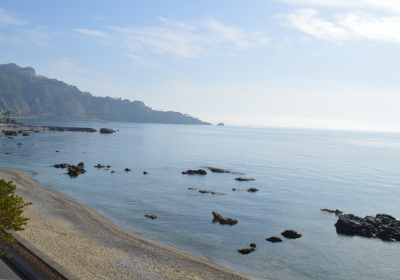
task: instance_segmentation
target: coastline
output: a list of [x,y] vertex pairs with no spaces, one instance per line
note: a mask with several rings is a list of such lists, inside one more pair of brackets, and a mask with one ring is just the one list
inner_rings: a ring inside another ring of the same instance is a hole
[[253,279],[205,259],[164,245],[158,244],[126,231],[93,209],[46,188],[33,181],[26,172],[0,169],[0,178],[8,181],[12,180],[17,186],[16,194],[22,196],[26,200],[34,203],[24,208],[24,216],[29,217],[28,225],[19,234],[62,266],[76,274],[80,279]]

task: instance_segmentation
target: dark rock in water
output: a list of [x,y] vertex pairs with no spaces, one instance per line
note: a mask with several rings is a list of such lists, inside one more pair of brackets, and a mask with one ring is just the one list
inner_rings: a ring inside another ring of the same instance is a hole
[[115,171],[111,171],[111,173],[115,173]]
[[68,173],[67,174],[72,177],[77,177],[77,176],[86,172],[87,171],[83,169],[83,162],[82,162],[77,165],[78,166],[73,165],[69,165],[68,169]]
[[227,170],[217,168],[209,167],[207,168],[213,172],[220,173],[230,173],[230,171],[225,171]]
[[18,136],[18,133],[14,131],[5,131],[5,135],[8,136],[6,135],[13,136]]
[[339,209],[334,210],[328,209],[320,209],[320,210],[325,212],[332,213],[337,214],[335,215],[343,214],[343,212],[338,210]]
[[132,171],[128,168],[127,168],[123,170],[127,171],[126,172]]
[[246,191],[251,192],[256,192],[260,190],[256,188],[255,188],[251,188]]
[[205,175],[208,173],[204,170],[200,169],[198,170],[187,170],[186,172],[182,172],[182,174],[187,174],[192,175],[194,174]]
[[237,189],[233,188],[232,190],[235,191]]
[[384,214],[378,214],[374,217],[375,216],[367,216],[364,218],[359,217],[352,214],[343,214],[345,215],[340,215],[335,227],[339,230],[345,231],[353,234],[370,237],[377,237],[384,240],[391,241],[400,241],[400,221],[390,215]]
[[100,131],[100,133],[113,133],[117,131],[107,128],[101,128]]
[[244,178],[238,177],[240,178],[235,178],[235,180],[240,181],[255,181],[255,179],[249,178]]
[[65,168],[70,167],[70,165],[66,163],[63,163],[59,164],[55,164],[54,167],[57,168]]
[[154,219],[158,217],[155,215],[146,215],[148,214],[144,215],[149,218]]
[[81,168],[84,168],[84,163],[82,162],[80,162],[77,166]]
[[205,190],[199,190],[200,193],[209,193],[209,191]]
[[30,134],[25,132],[21,135],[24,136],[30,136]]
[[242,254],[248,254],[256,250],[254,249],[256,248],[242,248],[244,249],[239,249],[238,252]]
[[254,248],[257,247],[255,243],[251,243],[250,246],[250,247]]
[[266,240],[274,243],[277,242],[282,242],[284,241],[280,238],[276,237],[272,236],[274,237],[267,238]]
[[107,168],[110,168],[112,166],[107,166]]
[[298,233],[297,231],[291,230],[286,230],[280,234],[287,238],[293,239],[302,237],[302,234]]
[[221,224],[228,224],[233,225],[238,223],[239,222],[235,219],[228,218],[224,217],[216,212],[214,210],[212,213],[214,217],[214,222],[219,222]]
[[55,152],[60,152],[58,151],[57,151]]
[[222,123],[218,123],[217,126],[224,126],[224,123],[220,122]]
[[103,168],[106,167],[100,164],[97,165],[93,167],[98,168]]
[[143,173],[144,175],[148,174],[145,170]]

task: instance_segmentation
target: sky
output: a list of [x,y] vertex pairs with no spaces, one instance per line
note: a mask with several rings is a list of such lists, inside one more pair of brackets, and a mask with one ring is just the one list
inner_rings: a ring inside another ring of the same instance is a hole
[[96,96],[107,96],[142,101],[152,109],[181,112],[214,124],[289,127],[385,131],[400,131],[400,83],[398,67],[400,60],[400,0],[215,0],[211,1],[165,0],[64,1],[36,0],[32,1],[0,1],[0,63],[15,63],[22,67],[33,67],[37,74],[63,81]]

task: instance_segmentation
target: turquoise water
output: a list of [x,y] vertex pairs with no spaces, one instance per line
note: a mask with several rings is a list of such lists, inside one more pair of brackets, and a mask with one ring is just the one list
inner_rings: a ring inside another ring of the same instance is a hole
[[[360,216],[388,213],[399,219],[400,151],[400,133],[382,133],[265,128],[201,126],[72,121],[41,120],[23,119],[27,124],[72,126],[100,128],[105,127],[120,131],[110,135],[96,133],[43,131],[28,137],[17,136],[13,140],[1,138],[0,153],[0,164],[2,168],[29,170],[37,173],[33,178],[45,186],[94,208],[127,230],[153,240],[212,260],[225,266],[260,279],[398,279],[398,256],[400,252],[400,242],[394,243],[354,236],[338,234],[334,228],[337,216],[318,210],[322,208],[337,209]],[[247,174],[245,175],[209,173],[205,176],[180,174],[183,170],[204,168],[205,165]],[[88,173],[70,179],[65,170],[49,167],[57,163],[79,164],[82,160]],[[293,229],[303,234],[303,238],[273,244],[264,239],[271,236],[279,236],[285,229]],[[216,211],[224,216],[237,219],[239,223],[233,226],[212,223],[212,211]],[[249,255],[240,255],[236,249],[249,247],[252,242],[257,243],[257,250]],[[254,182],[239,182],[234,179],[238,176],[256,178]],[[226,194],[224,195],[200,194],[199,188]],[[112,166],[109,171],[93,167],[99,163]],[[152,220],[144,217],[145,214],[155,214],[159,218]],[[251,187],[259,188],[258,192],[250,193],[245,190]],[[128,167],[132,172],[122,171]],[[19,148],[17,142],[25,144]]]

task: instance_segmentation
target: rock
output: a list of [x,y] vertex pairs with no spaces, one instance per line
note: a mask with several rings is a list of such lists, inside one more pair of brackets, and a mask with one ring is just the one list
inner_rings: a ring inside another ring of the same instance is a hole
[[25,132],[21,135],[24,136],[30,136],[30,134],[26,132]]
[[233,188],[232,190],[235,191],[237,189]]
[[84,163],[82,162],[80,162],[77,166],[81,168],[84,168]]
[[280,238],[272,236],[272,237],[267,238],[266,240],[274,243],[277,242],[282,242],[284,241]]
[[83,165],[79,165],[84,163],[82,163],[82,162],[76,166],[74,165],[69,165],[68,169],[68,173],[67,174],[72,177],[77,177],[77,176],[86,172],[87,171],[83,169]]
[[244,178],[238,177],[240,178],[235,178],[235,180],[240,181],[255,181],[255,179],[249,178]]
[[335,215],[343,214],[343,212],[338,210],[339,209],[334,210],[328,209],[320,209],[320,210],[325,212],[332,213],[337,214]]
[[148,174],[145,170],[143,173],[144,175]]
[[238,223],[239,222],[235,219],[228,218],[224,217],[217,213],[218,212],[213,211],[212,213],[214,217],[214,222],[219,222],[221,224],[228,224],[233,225]]
[[116,131],[113,130],[108,128],[101,128],[100,131],[100,133],[108,133],[108,134],[116,132]]
[[209,191],[205,190],[199,190],[200,193],[209,193]]
[[222,123],[218,123],[217,126],[224,126],[224,123],[220,122]]
[[8,136],[6,135],[13,136],[18,136],[18,133],[14,131],[5,131],[5,135]]
[[183,174],[187,174],[192,175],[194,174],[205,175],[208,173],[204,170],[201,169],[197,170],[188,170],[181,173]]
[[195,190],[195,188],[187,188],[190,190]]
[[375,216],[367,216],[364,218],[359,217],[352,214],[344,214],[339,216],[339,218],[335,226],[339,231],[342,230],[354,234],[362,236],[373,237],[377,237],[384,240],[391,241],[400,241],[400,221],[390,215],[384,214],[378,214],[374,217]]
[[297,232],[298,231],[290,230],[286,230],[280,234],[284,236],[284,237],[292,239],[299,238],[303,235]]
[[250,247],[254,248],[257,247],[255,243],[251,243],[250,246]]
[[256,188],[251,187],[253,188],[251,188],[246,191],[251,192],[256,192],[260,190]]
[[209,167],[207,168],[213,172],[220,173],[230,173],[230,171],[225,171],[227,170],[217,168]]
[[41,132],[38,130],[33,131],[36,133]]
[[55,164],[54,167],[57,168],[65,168],[70,167],[70,165],[66,163],[63,163],[59,164]]
[[216,194],[216,192],[211,192],[211,194]]
[[155,215],[144,215],[147,217],[153,219],[157,218],[157,216]]
[[126,172],[132,171],[128,168],[127,168],[123,170],[127,171]]
[[239,249],[238,252],[242,254],[248,254],[256,250],[254,249],[256,248],[242,248],[244,249]]
[[107,168],[110,168],[112,166],[107,166]]
[[99,165],[93,167],[98,168],[103,168],[106,167],[100,164],[97,164]]
[[55,152],[60,152],[58,151],[57,151]]
[[115,171],[111,171],[111,173],[115,173]]

